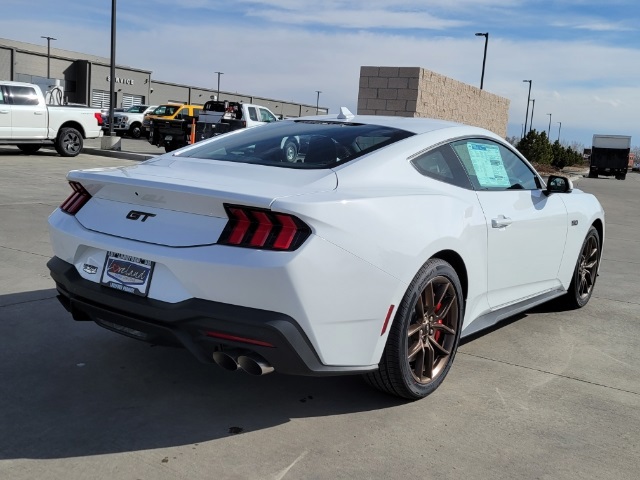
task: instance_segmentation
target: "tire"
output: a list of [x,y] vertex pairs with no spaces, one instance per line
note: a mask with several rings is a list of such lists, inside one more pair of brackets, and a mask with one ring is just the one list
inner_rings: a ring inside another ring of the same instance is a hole
[[295,163],[298,155],[298,143],[292,140],[288,140],[285,144],[283,149],[286,162]]
[[63,157],[75,157],[82,151],[83,145],[83,137],[75,128],[62,128],[56,138],[54,146],[59,155]]
[[139,123],[136,123],[132,124],[128,132],[129,136],[136,139],[140,138],[142,135],[142,131],[141,126]]
[[595,172],[590,170],[588,176],[590,178],[598,178],[598,174],[596,170]]
[[35,144],[18,144],[17,146],[22,152],[23,153],[28,155],[36,153],[41,147],[41,145]]
[[626,178],[626,173],[624,173],[620,175],[620,180],[625,180]]
[[600,238],[597,230],[592,226],[589,230],[586,236],[579,253],[574,272],[567,294],[561,297],[565,307],[574,309],[581,308],[587,304],[592,295],[597,277],[598,268],[600,260]]
[[413,400],[424,398],[437,389],[446,376],[453,362],[459,342],[464,309],[462,288],[455,270],[445,261],[438,259],[431,259],[421,268],[412,281],[399,306],[392,324],[384,351],[377,371],[365,374],[365,381],[374,387],[389,394]]

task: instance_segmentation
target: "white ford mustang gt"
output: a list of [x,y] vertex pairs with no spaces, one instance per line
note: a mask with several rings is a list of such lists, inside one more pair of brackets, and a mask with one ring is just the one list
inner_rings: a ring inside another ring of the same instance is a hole
[[483,129],[430,119],[352,115],[344,108],[339,115],[294,119],[222,135],[130,167],[71,171],[67,176],[73,192],[48,219],[54,256],[48,263],[61,302],[76,320],[89,320],[116,332],[153,343],[182,345],[200,360],[259,375],[273,371],[303,375],[363,374],[368,383],[388,393],[412,399],[424,397],[440,386],[452,363],[461,338],[558,296],[573,308],[587,304],[596,282],[604,237],[604,213],[596,197],[574,189],[569,178],[551,176],[546,184],[527,161],[499,137]]

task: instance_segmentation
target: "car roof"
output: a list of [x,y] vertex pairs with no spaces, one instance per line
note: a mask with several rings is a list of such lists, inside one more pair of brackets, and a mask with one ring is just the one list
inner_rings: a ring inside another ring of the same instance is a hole
[[366,124],[396,128],[417,134],[421,134],[443,129],[448,128],[462,128],[472,133],[495,136],[493,132],[477,127],[470,126],[465,124],[431,118],[371,115],[357,115],[349,114],[345,115],[341,114],[334,114],[303,117],[288,119],[287,121],[295,120],[324,121]]

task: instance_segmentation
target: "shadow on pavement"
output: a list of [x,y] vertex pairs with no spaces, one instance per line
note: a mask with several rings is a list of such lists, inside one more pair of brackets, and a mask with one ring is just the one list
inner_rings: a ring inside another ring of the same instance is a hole
[[253,377],[243,372],[228,372],[214,365],[201,364],[184,349],[155,347],[105,330],[91,322],[75,322],[52,295],[53,290],[0,296],[0,326],[0,459],[53,459],[159,448],[192,444],[273,427],[297,418],[335,415],[389,408],[405,402],[373,390],[356,377],[332,377],[318,378],[285,376],[275,373],[262,377]]

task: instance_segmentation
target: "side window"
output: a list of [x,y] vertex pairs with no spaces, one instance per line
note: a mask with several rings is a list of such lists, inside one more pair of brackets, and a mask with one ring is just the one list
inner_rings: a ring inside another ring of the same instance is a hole
[[422,174],[428,177],[463,188],[469,189],[473,188],[465,171],[457,158],[448,145],[446,145],[422,154],[411,160],[412,165]]
[[263,122],[273,122],[277,121],[275,117],[267,110],[266,109],[260,108],[260,114],[262,123]]
[[38,97],[34,88],[30,87],[20,86],[7,86],[8,92],[14,105],[39,105]]
[[194,108],[193,111],[193,115],[194,117],[198,117],[201,111],[201,109],[199,108]]
[[1,87],[0,88],[0,105],[5,103],[4,98],[3,91]]
[[248,109],[250,119],[254,121],[259,121],[258,118],[257,112],[255,108],[256,107],[247,107]]
[[537,175],[525,164],[520,157],[506,147],[490,140],[480,139],[470,139],[452,143],[452,147],[463,165],[474,188],[482,190],[499,190],[516,189],[533,190],[541,188]]

